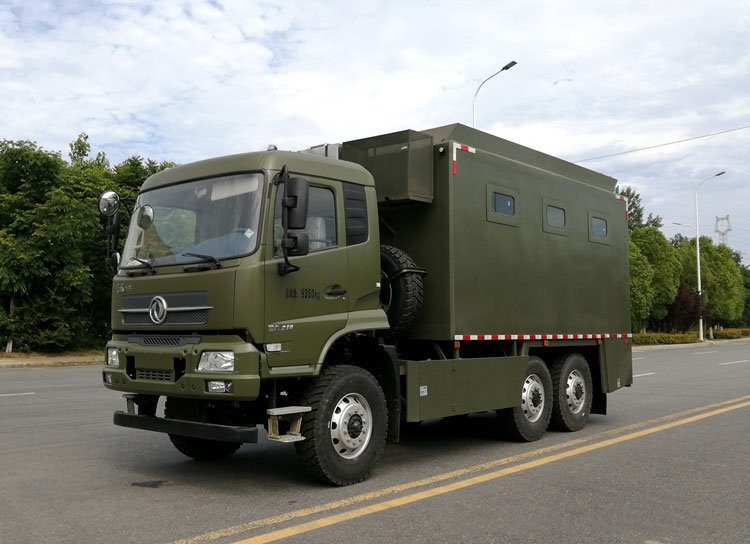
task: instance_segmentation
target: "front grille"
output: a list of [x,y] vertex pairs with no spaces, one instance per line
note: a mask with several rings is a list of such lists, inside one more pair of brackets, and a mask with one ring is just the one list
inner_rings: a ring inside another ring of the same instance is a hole
[[205,310],[196,310],[194,311],[176,312],[168,313],[165,323],[168,324],[205,324],[208,319],[208,312]]
[[168,382],[174,382],[174,370],[162,370],[140,369],[136,369],[136,380],[144,380]]
[[[208,310],[193,310],[184,312],[176,311],[168,311],[166,318],[163,325],[201,325],[207,323],[208,319]],[[122,319],[123,325],[154,325],[147,313],[129,313],[122,313]]]
[[142,341],[144,346],[179,346],[181,343],[181,337],[143,337]]
[[190,344],[196,344],[200,342],[200,337],[196,336],[147,336],[129,336],[128,341],[139,345],[148,346],[156,346],[175,347]]

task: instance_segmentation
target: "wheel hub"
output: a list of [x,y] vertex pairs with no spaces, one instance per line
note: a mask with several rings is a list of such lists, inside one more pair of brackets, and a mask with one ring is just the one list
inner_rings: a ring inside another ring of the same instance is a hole
[[350,393],[341,398],[335,405],[329,425],[331,440],[335,450],[342,458],[353,459],[357,457],[367,448],[372,432],[372,413],[368,402],[362,395],[355,393]]
[[573,370],[568,376],[566,384],[566,390],[567,404],[570,411],[575,414],[579,414],[584,408],[587,398],[587,394],[585,386],[585,382],[582,374],[577,370]]
[[540,378],[535,374],[530,374],[525,381],[522,390],[522,398],[521,406],[524,414],[529,421],[533,423],[539,420],[543,414],[545,402],[544,399],[544,387]]
[[355,439],[359,437],[362,432],[364,428],[361,416],[358,414],[354,414],[349,421],[348,426],[348,434],[351,438]]

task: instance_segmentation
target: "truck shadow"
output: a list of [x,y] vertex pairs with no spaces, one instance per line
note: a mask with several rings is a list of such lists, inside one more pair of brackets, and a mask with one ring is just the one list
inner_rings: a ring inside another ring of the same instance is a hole
[[[268,442],[262,435],[258,443],[245,445],[234,455],[226,460],[211,462],[201,462],[188,459],[172,449],[170,444],[164,444],[144,459],[140,456],[130,458],[131,471],[139,473],[129,485],[145,489],[186,485],[216,492],[232,494],[241,489],[243,493],[264,492],[273,489],[274,493],[304,489],[339,489],[315,482],[305,472],[297,457],[293,446]],[[375,473],[389,476],[429,465],[436,467],[472,464],[503,456],[517,454],[538,446],[503,439],[495,413],[484,413],[426,421],[419,424],[402,424],[401,441],[397,444],[387,443],[383,457]],[[542,441],[547,445],[564,440],[572,434],[549,432]],[[605,425],[603,418],[600,425],[596,418],[591,418],[591,432]]]

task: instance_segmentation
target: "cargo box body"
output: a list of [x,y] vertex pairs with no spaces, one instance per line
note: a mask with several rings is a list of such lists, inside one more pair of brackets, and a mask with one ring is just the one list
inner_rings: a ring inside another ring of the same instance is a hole
[[[615,179],[459,124],[417,132],[409,131],[343,144],[343,159],[360,161],[367,169],[369,160],[378,155],[378,139],[393,153],[410,154],[412,142],[418,142],[417,160],[393,156],[391,171],[380,165],[373,171],[379,198],[382,242],[404,250],[428,273],[424,280],[424,307],[420,318],[403,336],[416,340],[452,340],[468,335],[600,335],[630,332],[628,257],[626,203],[614,195]],[[415,173],[420,180],[415,198],[408,197],[415,171],[398,165],[425,164],[425,137],[432,138],[430,171],[433,187],[425,188],[423,171]],[[381,185],[389,198],[381,197]]]

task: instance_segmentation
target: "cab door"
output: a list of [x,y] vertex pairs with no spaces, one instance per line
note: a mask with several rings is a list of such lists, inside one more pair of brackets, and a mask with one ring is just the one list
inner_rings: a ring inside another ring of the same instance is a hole
[[309,239],[309,254],[301,257],[290,257],[291,262],[301,269],[285,275],[279,275],[278,264],[283,261],[279,247],[282,234],[280,197],[283,192],[283,183],[276,186],[273,227],[267,236],[268,258],[265,265],[265,278],[266,352],[269,366],[276,367],[317,364],[324,345],[330,337],[345,326],[348,318],[347,286],[348,274],[347,250],[341,237],[343,201],[341,182],[312,178],[310,182],[308,217],[305,230]]

